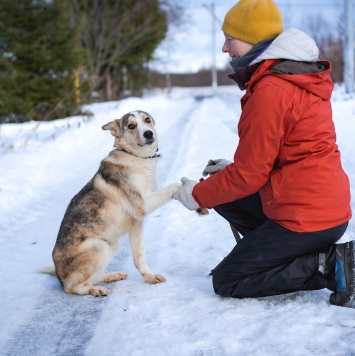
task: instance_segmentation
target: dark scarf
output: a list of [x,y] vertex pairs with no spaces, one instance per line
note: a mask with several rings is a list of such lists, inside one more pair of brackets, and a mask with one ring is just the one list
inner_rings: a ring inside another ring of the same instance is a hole
[[230,64],[232,66],[234,73],[228,76],[232,79],[237,83],[240,90],[246,90],[245,85],[250,79],[253,74],[258,68],[261,64],[261,62],[255,64],[251,66],[249,66],[250,63],[268,48],[271,43],[272,43],[273,39],[269,39],[258,42],[249,52],[247,52],[244,56],[231,61]]

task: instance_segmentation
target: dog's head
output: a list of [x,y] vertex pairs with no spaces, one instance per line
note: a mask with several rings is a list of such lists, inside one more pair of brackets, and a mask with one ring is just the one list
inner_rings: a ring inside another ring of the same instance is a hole
[[114,147],[128,152],[140,157],[148,157],[154,155],[158,148],[158,143],[155,128],[155,122],[151,115],[138,109],[137,111],[133,111],[126,114],[121,118],[108,123],[101,128],[104,130],[110,130],[112,135],[115,137]]

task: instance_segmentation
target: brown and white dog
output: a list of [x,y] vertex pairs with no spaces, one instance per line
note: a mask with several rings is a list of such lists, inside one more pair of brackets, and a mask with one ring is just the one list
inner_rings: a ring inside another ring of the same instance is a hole
[[135,265],[147,283],[157,283],[164,282],[165,278],[161,275],[152,273],[146,262],[142,233],[143,221],[145,216],[169,201],[182,184],[175,183],[156,192],[156,164],[159,157],[156,153],[158,145],[154,119],[147,113],[143,111],[134,111],[124,115],[121,119],[113,121],[103,126],[102,130],[110,130],[115,139],[114,144],[115,149],[102,161],[98,171],[94,176],[71,201],[66,211],[60,227],[56,243],[52,255],[56,271],[44,268],[40,272],[56,274],[64,290],[69,293],[83,295],[88,294],[99,297],[109,295],[109,290],[96,283],[118,281],[127,278],[127,274],[123,272],[103,273],[106,267],[113,256],[119,249],[119,238],[128,233]]

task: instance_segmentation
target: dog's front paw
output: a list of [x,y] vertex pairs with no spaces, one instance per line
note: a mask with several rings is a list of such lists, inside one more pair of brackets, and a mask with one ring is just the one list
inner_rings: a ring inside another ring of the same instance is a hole
[[161,283],[167,280],[166,279],[164,276],[157,274],[144,274],[143,277],[146,283],[154,284]]
[[88,294],[92,295],[96,297],[100,297],[107,296],[110,294],[108,290],[105,287],[101,286],[93,286],[89,289]]
[[182,187],[182,184],[180,183],[174,183],[167,186],[167,187],[171,193],[171,196],[176,192]]
[[103,276],[103,281],[106,283],[108,283],[123,280],[127,278],[128,276],[126,273],[122,272],[110,272],[112,273],[108,273]]

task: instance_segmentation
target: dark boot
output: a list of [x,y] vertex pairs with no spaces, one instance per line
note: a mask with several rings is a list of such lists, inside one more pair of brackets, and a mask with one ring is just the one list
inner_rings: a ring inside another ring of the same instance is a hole
[[336,292],[330,295],[330,303],[334,305],[341,306],[350,307],[355,308],[355,289],[354,252],[354,240],[349,242],[340,244],[337,244],[336,253],[336,274],[335,278],[337,283]]

